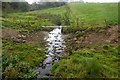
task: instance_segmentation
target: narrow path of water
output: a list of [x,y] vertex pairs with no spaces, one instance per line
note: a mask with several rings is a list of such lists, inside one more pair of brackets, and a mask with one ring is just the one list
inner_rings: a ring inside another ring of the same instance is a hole
[[48,36],[49,37],[45,39],[47,43],[46,48],[47,49],[46,53],[46,57],[47,57],[43,62],[43,63],[38,64],[40,65],[39,70],[39,74],[38,78],[40,78],[38,79],[46,77],[50,78],[50,75],[49,74],[53,64],[56,62],[58,62],[60,58],[65,46],[64,43],[65,43],[61,32],[62,26],[55,26],[55,29],[53,31],[49,32]]

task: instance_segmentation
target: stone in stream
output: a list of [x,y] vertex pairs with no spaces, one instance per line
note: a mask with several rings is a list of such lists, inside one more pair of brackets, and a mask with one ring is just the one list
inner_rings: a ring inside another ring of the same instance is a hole
[[53,59],[53,62],[58,62],[58,58],[57,57]]
[[49,52],[48,54],[51,56],[54,56],[54,54]]
[[40,76],[39,74],[38,78],[43,79],[41,78],[48,77],[49,79],[49,76],[45,75],[50,73],[50,71],[52,64],[46,64],[45,68],[44,69],[40,67],[39,70]]
[[59,43],[56,43],[54,44],[59,46]]
[[42,67],[43,65],[43,63],[41,61],[39,64],[39,67]]
[[46,63],[51,63],[52,61],[52,57],[47,57],[43,63],[46,64],[44,63],[48,64]]
[[43,64],[42,67],[42,69],[45,69],[46,65],[47,64]]
[[53,36],[56,37],[58,37],[58,35]]
[[51,57],[51,56],[47,54],[46,57]]
[[62,50],[62,47],[58,47],[56,48],[54,49],[56,50]]
[[59,53],[63,52],[61,51],[63,50],[57,50],[54,52]]
[[43,64],[46,64],[42,66],[45,66],[45,68],[43,69],[40,68],[41,71],[40,76],[40,77],[44,78],[42,77],[47,76],[48,78],[50,71],[51,66],[52,68],[52,64],[54,64],[54,63],[59,61],[60,59],[61,54],[59,53],[63,53],[62,52],[64,48],[63,47],[63,42],[62,44],[63,40],[61,33],[61,28],[59,27],[60,28],[56,28],[47,35],[49,36],[47,40],[46,38],[47,45],[46,46],[47,51],[46,49],[46,55],[47,53],[46,57],[47,57],[43,62]]
[[60,46],[61,45],[54,45],[54,48],[56,48]]
[[49,45],[50,43],[50,45],[54,43],[50,42]]

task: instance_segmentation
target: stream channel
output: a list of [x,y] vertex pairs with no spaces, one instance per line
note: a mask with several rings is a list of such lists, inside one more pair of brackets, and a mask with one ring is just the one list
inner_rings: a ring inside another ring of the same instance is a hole
[[62,27],[63,26],[55,26],[55,27],[52,31],[48,33],[48,36],[43,39],[46,41],[46,58],[43,62],[39,64],[39,69],[38,67],[39,71],[39,74],[38,78],[41,79],[45,77],[45,78],[49,78],[50,79],[51,78],[50,73],[52,66],[54,63],[59,61],[62,54],[64,50],[65,46],[65,42],[63,38],[62,31],[61,33]]

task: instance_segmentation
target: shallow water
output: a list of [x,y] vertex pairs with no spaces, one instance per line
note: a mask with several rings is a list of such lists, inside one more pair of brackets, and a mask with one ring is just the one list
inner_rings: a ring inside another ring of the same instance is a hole
[[39,64],[40,68],[39,66],[39,74],[38,78],[45,78],[43,77],[51,78],[51,76],[49,74],[53,64],[54,64],[54,63],[59,61],[65,46],[64,43],[65,43],[63,37],[62,32],[61,34],[62,26],[57,26],[50,32],[49,33],[47,38],[45,37],[44,41],[45,39],[47,43],[46,46],[47,51],[46,52],[46,57],[47,57],[43,62]]

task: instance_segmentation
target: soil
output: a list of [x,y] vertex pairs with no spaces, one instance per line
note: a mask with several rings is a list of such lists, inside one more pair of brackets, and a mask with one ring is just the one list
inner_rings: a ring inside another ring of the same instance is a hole
[[68,49],[66,50],[75,50],[88,47],[92,46],[97,45],[97,46],[105,44],[110,44],[117,45],[118,43],[118,25],[114,26],[112,26],[109,28],[105,30],[102,30],[102,29],[98,31],[93,31],[85,32],[85,34],[81,36],[77,36],[76,38],[75,34],[76,36],[78,32],[74,34],[73,33],[69,34],[66,38],[67,47]]
[[48,34],[48,32],[42,31],[38,31],[36,32],[30,33],[27,38],[28,39],[26,39],[28,44],[34,44],[37,45],[35,44],[39,45],[42,44],[44,46],[45,45],[45,41],[44,40],[45,36],[49,35]]
[[87,33],[86,36],[88,35],[88,36],[83,42],[84,46],[85,45],[89,44],[87,45],[92,45],[96,44],[94,45],[108,44],[108,43],[115,44],[118,42],[118,38],[117,40],[118,36],[118,26],[112,26],[112,27],[108,29],[101,32],[102,31],[97,32]]
[[[5,29],[2,29],[2,38],[5,39],[11,40],[16,43],[22,43],[22,42],[22,41],[23,40],[26,42],[23,42],[23,43],[25,43],[33,45],[40,45],[41,46],[44,45],[45,41],[44,43],[44,35],[45,37],[48,33],[49,32],[42,31],[38,31],[24,34],[25,38],[21,38],[23,39],[21,40],[22,39],[18,39],[20,35],[24,35],[22,34],[18,31],[14,29],[7,28],[3,28]],[[43,45],[41,45],[41,44],[42,44]]]
[[[81,36],[77,36],[76,38],[75,34],[76,35],[81,32],[78,32],[74,34],[72,33],[65,35],[64,36],[66,44],[66,49],[67,47],[66,51],[71,50],[76,50],[82,48],[88,47],[92,45],[96,45],[109,44],[117,44],[118,42],[118,25],[114,26],[112,26],[109,28],[105,30],[94,31],[85,32],[85,34]],[[44,38],[48,33],[49,32],[41,31],[36,31],[38,32],[33,32],[26,35],[26,43],[31,44],[43,44],[43,45],[45,44],[44,39]],[[4,38],[8,38],[14,40],[12,41],[17,41],[18,34],[19,36],[20,34],[17,30],[5,28],[3,29],[2,30],[2,37]]]
[[4,28],[3,30],[2,28],[2,37],[5,38],[14,38],[18,36],[19,34],[19,32],[17,30],[8,28]]

